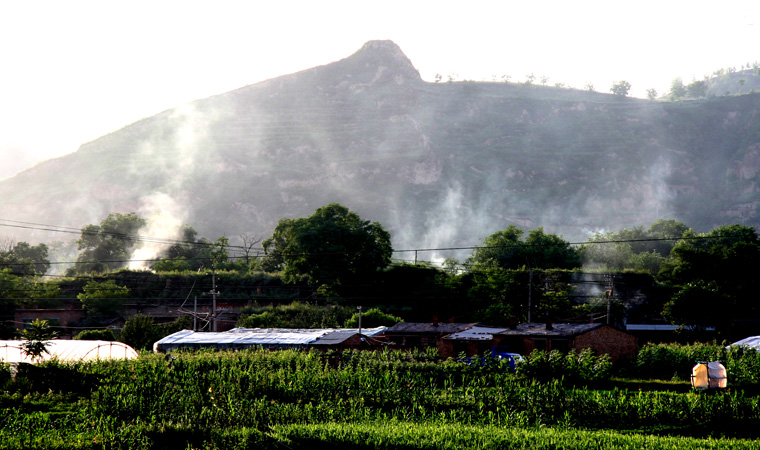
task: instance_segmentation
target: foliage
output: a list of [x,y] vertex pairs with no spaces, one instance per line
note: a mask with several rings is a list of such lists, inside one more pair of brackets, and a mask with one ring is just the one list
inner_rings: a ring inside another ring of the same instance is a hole
[[15,244],[10,244],[4,249],[0,249],[0,263],[3,267],[10,268],[10,272],[16,275],[27,276],[41,275],[45,274],[50,267],[50,263],[48,253],[48,246],[43,243],[33,246],[25,242],[19,242]]
[[608,355],[595,356],[591,349],[583,349],[579,353],[574,350],[565,353],[555,350],[549,352],[537,350],[526,356],[524,361],[516,366],[518,374],[545,381],[553,379],[561,379],[570,383],[588,383],[609,380],[612,370],[612,362]]
[[76,340],[95,340],[112,341],[116,341],[113,331],[109,329],[90,329],[86,330],[83,330],[76,335],[73,339]]
[[25,327],[21,333],[23,343],[21,344],[22,352],[33,360],[38,361],[47,352],[48,341],[53,339],[57,336],[57,332],[51,327],[50,323],[46,320],[35,319]]
[[359,326],[359,320],[361,316],[361,324],[363,328],[371,328],[383,326],[391,327],[397,323],[404,321],[399,317],[386,313],[377,308],[371,308],[365,312],[353,314],[345,323],[345,328],[355,328]]
[[237,323],[237,327],[254,328],[337,328],[344,322],[350,313],[348,308],[335,306],[320,306],[297,301],[284,305],[246,308],[241,312],[241,316]]
[[74,269],[74,273],[87,273],[112,271],[125,266],[131,251],[135,246],[139,239],[137,232],[146,224],[146,220],[133,213],[126,214],[116,213],[111,213],[98,225],[90,224],[81,229],[81,238],[77,241],[77,247],[81,252],[77,259],[77,263]]
[[102,282],[92,281],[88,282],[83,288],[83,292],[76,296],[81,301],[83,309],[88,313],[88,321],[92,323],[99,323],[110,318],[116,317],[122,307],[124,300],[129,297],[129,290],[126,286],[118,286],[114,280],[107,280]]
[[[751,282],[754,278],[756,262],[760,259],[760,239],[754,227],[739,225],[726,225],[714,229],[707,233],[699,234],[690,230],[685,233],[671,251],[671,259],[663,265],[659,275],[662,279],[682,288],[673,299],[668,312],[670,320],[674,323],[684,323],[695,320],[700,324],[714,324],[720,327],[720,331],[727,331],[733,317],[758,317],[760,313],[760,306],[753,301],[754,290]],[[705,302],[715,302],[712,308],[707,308]],[[690,308],[688,302],[693,302]]]
[[727,346],[723,343],[696,343],[687,345],[677,344],[647,344],[639,350],[633,371],[631,375],[639,378],[669,380],[674,379],[688,381],[694,366],[700,361],[721,361],[726,368],[729,377],[728,382],[729,386],[744,388],[755,386],[760,378],[760,352],[752,348],[737,346]]
[[119,341],[139,350],[152,349],[153,343],[170,334],[172,334],[183,329],[187,329],[192,327],[192,319],[188,316],[181,316],[169,323],[159,324],[155,324],[152,317],[141,314],[136,314],[127,320],[119,336]]
[[467,260],[467,264],[476,268],[497,267],[508,269],[516,269],[522,267],[549,269],[555,268],[562,269],[570,269],[580,266],[580,258],[577,251],[566,241],[554,233],[546,234],[541,227],[530,231],[524,240],[520,239],[524,231],[512,224],[506,229],[492,234],[483,240],[481,245],[474,250],[472,256]]
[[699,329],[704,329],[708,327],[716,327],[722,329],[728,328],[731,318],[730,311],[723,307],[728,299],[719,290],[715,283],[706,283],[701,280],[685,284],[672,298],[665,306],[663,313],[664,318],[672,323],[685,327],[695,327]]
[[357,280],[364,280],[371,277],[389,264],[392,250],[389,233],[378,223],[363,220],[356,214],[340,204],[333,203],[317,209],[313,215],[307,218],[291,219],[281,219],[276,227],[273,235],[262,243],[267,255],[264,265],[270,268],[282,268],[286,281],[294,281],[303,276],[312,284],[334,287]]
[[675,242],[683,236],[689,228],[681,222],[671,219],[658,219],[646,231],[643,226],[637,226],[630,229],[623,228],[617,232],[598,232],[589,238],[587,243],[582,246],[581,253],[586,266],[611,271],[635,270],[647,272],[654,275],[660,271],[662,264],[666,261]]
[[623,97],[627,96],[631,88],[630,83],[624,80],[620,80],[622,81],[612,83],[610,90],[613,94]]
[[141,314],[136,314],[127,320],[120,334],[119,340],[124,343],[136,349],[151,349],[153,344],[157,339],[157,330],[154,324],[152,317]]
[[670,91],[669,96],[671,100],[677,100],[681,99],[686,96],[687,92],[686,87],[685,87],[681,78],[677,76],[671,83]]

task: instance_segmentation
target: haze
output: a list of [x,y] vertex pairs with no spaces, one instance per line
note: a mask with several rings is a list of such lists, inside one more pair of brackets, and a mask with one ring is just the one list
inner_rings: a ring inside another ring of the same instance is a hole
[[687,1],[600,2],[425,2],[268,2],[219,1],[215,3],[178,1],[147,2],[47,1],[39,2],[5,2],[0,5],[0,59],[4,68],[0,82],[0,179],[8,177],[40,161],[76,151],[79,145],[163,110],[270,78],[333,62],[350,54],[370,39],[391,39],[401,47],[427,82],[437,75],[480,81],[510,75],[512,81],[523,81],[529,73],[549,77],[549,84],[559,83],[580,88],[590,82],[599,92],[608,92],[613,81],[625,79],[632,83],[632,96],[642,96],[649,87],[665,94],[673,77],[700,78],[722,67],[737,67],[760,59],[756,50],[760,37],[760,5],[750,1],[722,1],[720,11]]

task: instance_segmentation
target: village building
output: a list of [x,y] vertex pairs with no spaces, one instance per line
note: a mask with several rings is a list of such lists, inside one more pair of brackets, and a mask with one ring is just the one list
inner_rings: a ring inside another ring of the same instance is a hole
[[475,325],[468,328],[443,337],[438,340],[437,347],[440,355],[445,358],[455,358],[463,354],[467,357],[478,355],[481,356],[489,354],[494,346],[494,334],[508,330],[503,327],[490,327]]
[[546,351],[557,350],[564,352],[572,350],[580,351],[587,348],[592,349],[596,355],[608,354],[613,361],[634,356],[638,350],[636,337],[631,334],[606,324],[598,323],[526,323],[494,333],[494,346],[504,347],[512,352],[526,355],[535,350],[542,350]]
[[473,327],[476,323],[459,323],[437,322],[429,323],[400,322],[385,330],[384,334],[387,338],[390,344],[395,348],[405,349],[418,348],[437,348],[439,340],[444,336]]

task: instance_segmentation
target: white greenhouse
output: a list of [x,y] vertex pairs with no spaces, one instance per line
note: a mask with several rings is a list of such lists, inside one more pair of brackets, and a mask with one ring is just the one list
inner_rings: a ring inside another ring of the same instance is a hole
[[62,361],[85,361],[101,359],[133,359],[138,357],[138,353],[131,347],[121,342],[94,340],[48,340],[47,351],[38,361],[34,361],[22,351],[22,340],[5,340],[0,342],[0,362],[7,363],[27,363],[40,362],[55,359]]

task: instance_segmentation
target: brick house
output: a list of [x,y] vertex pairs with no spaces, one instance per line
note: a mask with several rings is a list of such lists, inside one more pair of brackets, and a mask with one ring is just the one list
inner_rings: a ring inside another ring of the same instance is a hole
[[400,322],[384,331],[384,335],[393,347],[402,349],[411,348],[422,348],[437,347],[440,339],[444,336],[473,327],[475,323],[456,323],[440,322],[424,323]]
[[444,336],[438,340],[438,350],[440,355],[445,358],[454,358],[463,353],[469,357],[477,355],[483,356],[484,354],[489,353],[494,346],[494,334],[508,330],[503,327],[495,328],[475,325],[469,328]]
[[572,350],[580,351],[586,348],[592,349],[596,355],[608,354],[613,361],[634,356],[638,349],[636,336],[606,324],[594,323],[526,323],[494,333],[494,346],[506,347],[513,352],[523,354],[529,354],[535,349],[548,351],[557,350],[565,352]]

